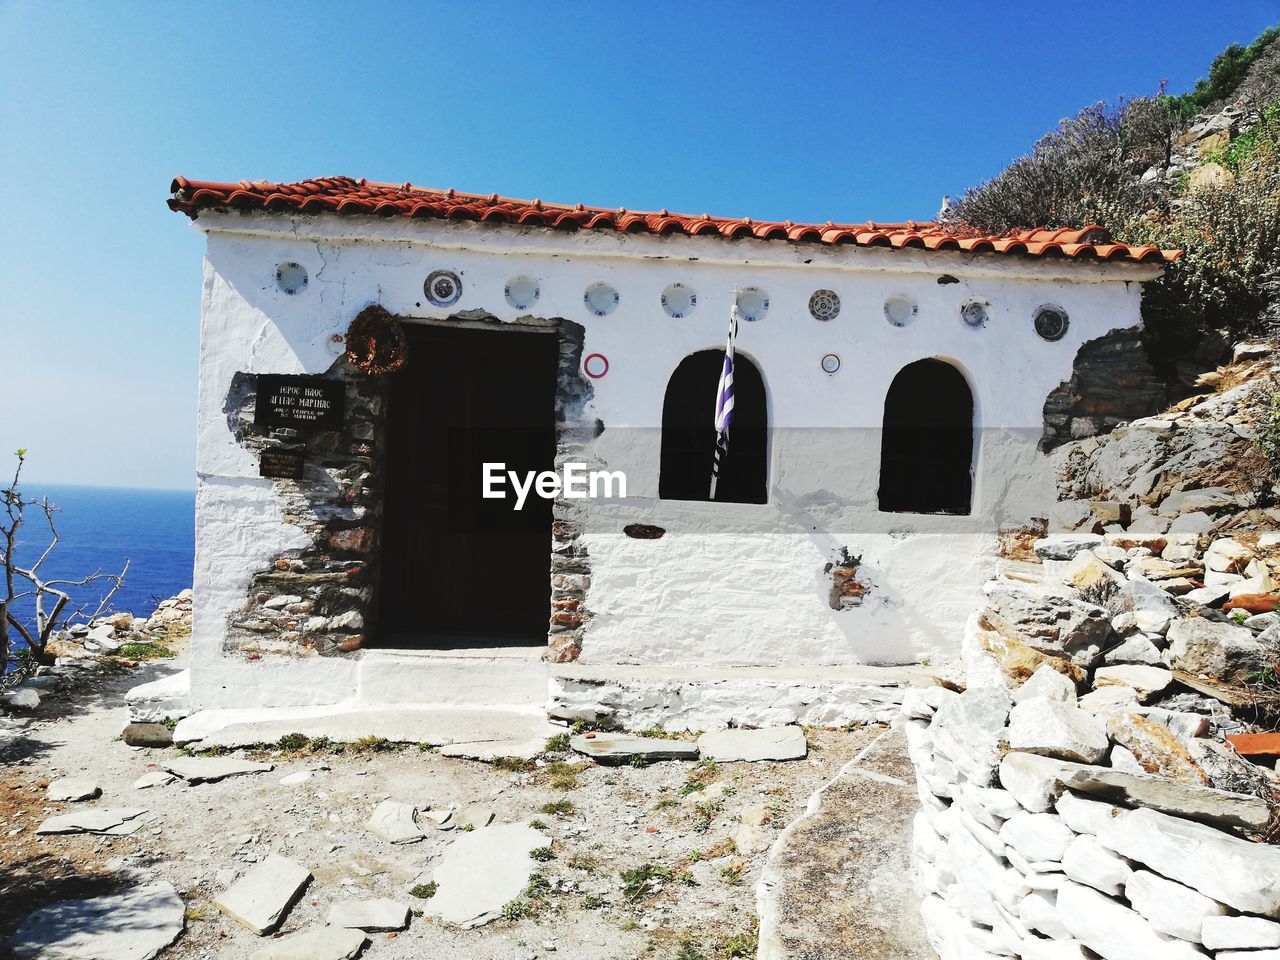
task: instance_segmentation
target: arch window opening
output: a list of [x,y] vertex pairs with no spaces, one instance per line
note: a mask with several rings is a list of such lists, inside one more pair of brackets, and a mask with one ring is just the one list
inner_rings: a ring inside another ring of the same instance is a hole
[[963,375],[954,366],[936,359],[924,359],[908,365],[896,375],[886,395],[882,435],[880,478],[878,497],[880,512],[968,515],[971,511],[973,476],[973,396]]
[[[680,362],[667,384],[663,408],[658,496],[664,500],[710,501],[710,488],[716,436],[714,421],[717,390],[724,357],[722,350],[705,350],[689,355]],[[762,376],[753,361],[737,352],[734,362],[734,410],[727,455],[722,461],[715,502],[767,503],[767,404]]]

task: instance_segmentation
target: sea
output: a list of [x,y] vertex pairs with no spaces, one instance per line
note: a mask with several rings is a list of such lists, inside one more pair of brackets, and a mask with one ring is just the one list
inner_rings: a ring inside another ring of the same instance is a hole
[[[41,568],[46,577],[78,580],[97,570],[117,574],[128,559],[129,565],[124,584],[111,600],[110,610],[148,617],[158,602],[191,586],[194,557],[194,491],[22,483],[22,493],[27,499],[46,497],[58,508],[55,518],[60,541]],[[49,542],[48,529],[41,509],[28,506],[17,551],[20,566],[32,562]],[[95,607],[102,591],[88,588],[70,591],[76,601]],[[19,607],[17,615],[30,620],[30,605]]]

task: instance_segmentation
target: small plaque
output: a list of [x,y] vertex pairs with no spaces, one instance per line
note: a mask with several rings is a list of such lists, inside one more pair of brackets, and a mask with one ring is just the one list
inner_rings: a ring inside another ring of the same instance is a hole
[[284,450],[263,450],[260,456],[260,476],[265,478],[298,480],[302,478],[304,457],[301,452]]
[[258,426],[306,429],[340,430],[343,425],[345,387],[344,382],[313,376],[280,375],[262,374],[257,380],[254,422]]

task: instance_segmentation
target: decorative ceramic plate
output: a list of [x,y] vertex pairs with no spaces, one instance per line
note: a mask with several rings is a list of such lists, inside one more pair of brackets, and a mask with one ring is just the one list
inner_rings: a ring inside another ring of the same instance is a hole
[[540,296],[540,287],[538,281],[534,278],[526,276],[519,276],[511,279],[507,282],[504,289],[505,299],[511,307],[520,310],[526,310],[532,307],[538,300]]
[[697,302],[696,294],[692,289],[679,282],[675,282],[666,287],[661,296],[661,303],[665,311],[670,317],[679,319],[689,315],[695,307]]
[[462,290],[462,283],[460,278],[455,272],[444,270],[438,270],[431,273],[424,283],[424,292],[428,300],[433,304],[441,307],[450,306],[456,303],[460,298]]
[[307,269],[295,262],[283,262],[277,265],[276,279],[279,289],[286,294],[293,295],[301,292],[307,286],[309,279]]
[[835,292],[825,289],[819,289],[812,294],[809,303],[809,311],[814,318],[821,321],[829,321],[835,318],[839,313],[841,304],[839,296]]
[[1065,310],[1055,305],[1048,304],[1040,307],[1037,311],[1034,318],[1034,324],[1037,334],[1047,341],[1058,341],[1066,334],[1069,324],[1068,316]]
[[985,326],[989,318],[988,305],[982,301],[972,300],[963,304],[961,308],[961,318],[969,327],[980,328]]
[[584,302],[588,310],[596,316],[606,316],[616,308],[620,299],[618,292],[610,284],[599,282],[588,287],[584,294]]
[[736,304],[741,317],[750,322],[759,320],[766,314],[769,308],[769,300],[766,294],[758,288],[748,287],[739,291],[736,298]]
[[918,308],[915,302],[907,296],[902,294],[895,294],[887,299],[884,305],[884,312],[887,319],[893,324],[900,327],[907,325],[917,314]]

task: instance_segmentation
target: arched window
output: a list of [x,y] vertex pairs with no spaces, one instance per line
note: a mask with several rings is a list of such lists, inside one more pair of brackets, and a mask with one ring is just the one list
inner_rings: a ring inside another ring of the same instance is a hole
[[[704,350],[683,359],[668,381],[663,408],[659,486],[659,498],[673,500],[709,500],[716,433],[714,426],[716,395],[724,357],[722,350]],[[727,453],[722,464],[715,498],[716,502],[765,503],[767,474],[767,414],[764,384],[758,368],[747,358],[737,353],[734,363],[734,408]]]
[[973,438],[973,397],[963,375],[949,363],[927,358],[904,367],[895,377],[885,399],[878,508],[883,512],[968,514],[971,509]]

